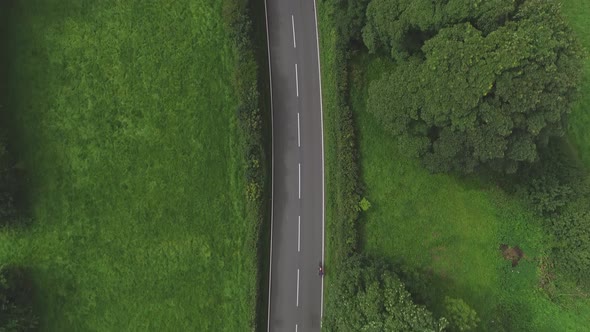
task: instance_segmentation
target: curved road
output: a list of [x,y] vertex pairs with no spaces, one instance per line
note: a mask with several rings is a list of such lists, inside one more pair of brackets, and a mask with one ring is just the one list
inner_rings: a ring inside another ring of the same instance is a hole
[[318,266],[324,255],[324,178],[322,114],[316,9],[314,0],[265,0],[267,24],[268,50],[271,77],[271,103],[273,118],[273,194],[271,232],[271,250],[270,257],[268,331],[320,331],[323,301],[323,279],[318,276]]

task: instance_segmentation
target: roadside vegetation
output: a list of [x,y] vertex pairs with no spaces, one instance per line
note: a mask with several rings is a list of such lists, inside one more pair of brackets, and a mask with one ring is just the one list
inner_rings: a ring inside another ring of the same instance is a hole
[[[382,275],[374,266],[384,267],[388,274],[397,275],[419,309],[429,311],[440,324],[433,327],[430,320],[418,320],[424,325],[391,325],[385,330],[512,331],[584,330],[590,320],[590,301],[587,280],[590,264],[588,169],[578,159],[576,150],[565,140],[566,128],[578,127],[582,134],[584,121],[574,122],[581,116],[578,98],[587,98],[583,87],[581,96],[575,91],[584,81],[579,74],[585,53],[552,2],[530,0],[521,2],[516,10],[512,1],[457,1],[436,7],[429,1],[371,0],[366,8],[353,1],[325,1],[320,4],[320,33],[326,125],[351,112],[350,130],[333,134],[349,139],[347,148],[338,147],[326,156],[329,170],[328,210],[329,260],[338,270],[327,278],[326,329],[337,331],[342,322],[366,327],[385,326],[387,320],[376,313],[385,308],[375,304],[387,298]],[[365,262],[360,273],[372,274],[361,282],[341,282],[348,273],[337,264],[346,255]],[[342,169],[361,169],[360,177],[344,178]],[[340,152],[353,148],[352,158],[344,161]],[[392,314],[402,317],[407,307],[398,305]],[[333,66],[338,56],[346,62]],[[380,296],[373,294],[377,282]],[[352,179],[354,187],[343,182]],[[512,107],[502,106],[510,100]]]
[[[590,169],[590,129],[590,113],[587,111],[590,110],[590,61],[585,61],[583,69],[583,78],[581,86],[581,94],[572,114],[568,132],[572,142],[576,149],[577,153],[588,169]],[[590,7],[586,1],[582,0],[562,0],[563,7],[563,12],[567,19],[587,53],[590,52],[590,34],[587,33],[590,29]]]
[[[255,330],[260,280],[258,261],[259,231],[265,216],[266,160],[262,136],[265,123],[258,94],[258,68],[250,49],[251,30],[247,2],[224,1],[215,3],[190,1],[147,3],[143,1],[59,1],[4,2],[0,7],[2,11],[2,125],[9,162],[1,166],[15,171],[18,191],[13,204],[2,196],[2,213],[15,211],[25,227],[5,226],[0,233],[0,264],[10,267],[25,266],[27,286],[18,290],[30,290],[32,303],[17,302],[24,297],[0,294],[0,301],[21,308],[10,312],[45,331],[187,331],[197,327],[204,331]],[[12,286],[9,276],[0,284],[2,292]]]

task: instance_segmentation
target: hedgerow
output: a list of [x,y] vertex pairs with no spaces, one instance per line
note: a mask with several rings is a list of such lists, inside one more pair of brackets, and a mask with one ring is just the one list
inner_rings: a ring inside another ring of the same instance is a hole
[[[266,127],[268,123],[265,110],[265,104],[261,97],[261,89],[263,85],[259,80],[261,67],[258,62],[263,60],[257,58],[255,37],[253,29],[252,14],[254,4],[248,0],[225,0],[223,10],[223,15],[230,35],[234,45],[235,67],[233,81],[238,100],[237,113],[240,142],[244,156],[246,189],[244,196],[247,200],[248,214],[256,222],[254,226],[254,236],[250,241],[251,249],[260,260],[263,256],[262,249],[264,240],[261,235],[262,226],[268,216],[268,182],[268,153],[265,139]],[[251,322],[252,330],[257,330],[257,324],[260,320],[258,316],[266,311],[262,308],[264,301],[260,301],[260,295],[264,290],[260,266],[265,266],[259,262],[256,271],[256,286],[249,298],[251,307],[257,309],[252,311]]]

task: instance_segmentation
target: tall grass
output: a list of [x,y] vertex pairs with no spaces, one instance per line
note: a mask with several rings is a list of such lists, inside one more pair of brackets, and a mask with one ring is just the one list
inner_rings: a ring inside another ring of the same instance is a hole
[[42,329],[49,331],[240,331],[252,329],[254,308],[250,296],[256,292],[256,253],[253,249],[258,223],[246,209],[245,163],[236,114],[238,102],[233,83],[236,52],[222,20],[222,2],[192,1],[145,1],[33,0],[0,7],[8,13],[10,29],[4,50],[10,63],[8,82],[9,96],[3,107],[13,125],[8,141],[27,171],[28,208],[34,221],[32,229],[0,233],[0,261],[31,267],[37,287],[36,306]]

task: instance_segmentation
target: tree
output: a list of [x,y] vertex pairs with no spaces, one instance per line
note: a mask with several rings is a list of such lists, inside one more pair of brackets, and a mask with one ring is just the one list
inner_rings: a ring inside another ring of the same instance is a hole
[[336,276],[329,296],[327,312],[323,327],[327,331],[443,331],[448,323],[444,318],[436,319],[425,307],[414,303],[410,293],[406,290],[404,285],[395,274],[382,266],[372,263],[358,256],[352,256],[340,270],[344,272]]
[[525,0],[518,2],[502,0],[488,1],[455,0],[442,4],[430,1],[372,0],[367,9],[367,24],[363,32],[364,42],[371,52],[387,49],[398,64],[395,69],[370,85],[368,107],[393,134],[412,142],[425,165],[432,171],[459,171],[469,173],[482,166],[513,174],[521,164],[539,160],[538,149],[547,145],[550,138],[564,135],[568,114],[575,99],[580,78],[582,50],[560,13],[559,4],[543,0]]
[[449,321],[449,325],[452,330],[457,331],[470,331],[475,329],[479,321],[476,311],[461,299],[456,299],[446,296],[444,302],[445,310],[445,314]]
[[338,18],[334,21],[340,37],[345,41],[361,41],[361,31],[365,23],[365,13],[368,1],[369,0],[326,0],[331,4],[327,5],[337,8]]

